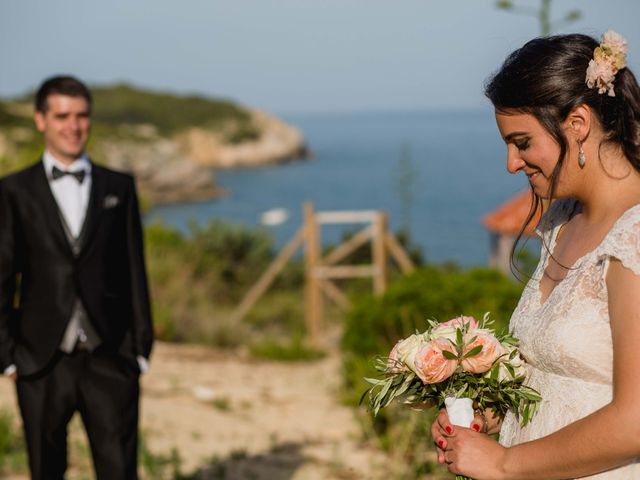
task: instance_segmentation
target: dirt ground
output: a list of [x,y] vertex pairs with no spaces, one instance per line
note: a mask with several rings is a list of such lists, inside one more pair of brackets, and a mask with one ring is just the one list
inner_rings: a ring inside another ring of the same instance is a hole
[[[156,455],[167,455],[175,450],[181,459],[181,471],[186,474],[200,473],[202,478],[222,478],[230,480],[324,480],[377,479],[383,476],[385,458],[379,451],[364,442],[353,411],[339,403],[338,390],[340,362],[336,353],[321,360],[308,363],[287,363],[252,360],[239,353],[229,353],[198,346],[157,343],[149,372],[142,377],[141,430],[148,449]],[[0,408],[17,412],[13,387],[9,379],[1,378],[0,383]],[[75,437],[80,435],[77,419],[73,428]],[[21,480],[27,477],[16,476],[11,480]]]

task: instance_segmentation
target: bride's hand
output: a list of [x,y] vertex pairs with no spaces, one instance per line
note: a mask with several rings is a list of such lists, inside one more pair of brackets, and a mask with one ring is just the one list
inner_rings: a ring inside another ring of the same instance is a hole
[[467,428],[457,427],[447,439],[447,444],[442,453],[443,460],[450,472],[459,475],[464,475],[479,480],[499,480],[505,477],[503,468],[507,453],[507,449],[488,436]]
[[[486,408],[483,412],[479,413],[479,416],[482,417],[483,427],[480,431],[486,433],[490,435],[499,433],[501,429],[503,418],[495,413],[491,408]],[[476,412],[476,420],[478,416],[478,412]]]
[[[447,448],[448,440],[454,433],[456,428],[450,423],[448,415],[445,409],[441,409],[436,419],[431,426],[431,432],[432,438],[436,447],[438,463],[442,464],[445,463],[445,451]],[[499,423],[496,422],[496,418],[491,411],[487,410],[484,415],[477,412],[471,425],[470,428],[477,432],[490,433],[495,433],[488,429],[497,427],[499,432]],[[498,417],[497,422],[502,422]],[[493,421],[493,423],[489,419]]]

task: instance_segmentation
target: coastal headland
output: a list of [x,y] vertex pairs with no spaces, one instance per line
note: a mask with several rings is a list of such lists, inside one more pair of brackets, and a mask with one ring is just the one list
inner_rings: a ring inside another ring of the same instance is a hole
[[[93,134],[89,149],[92,160],[115,169],[132,173],[136,179],[141,196],[147,205],[208,200],[228,194],[227,190],[216,182],[215,169],[251,168],[286,162],[308,157],[308,151],[303,134],[297,128],[266,112],[239,105],[233,102],[192,95],[188,96],[146,90],[125,85],[93,87],[94,99]],[[34,162],[41,151],[40,139],[33,125],[30,94],[22,98],[0,101],[0,174],[4,174]]]

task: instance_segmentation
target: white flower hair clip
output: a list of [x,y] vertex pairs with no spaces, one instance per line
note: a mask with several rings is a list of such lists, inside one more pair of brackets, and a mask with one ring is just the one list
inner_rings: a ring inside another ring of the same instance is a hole
[[589,88],[597,88],[600,95],[606,93],[610,96],[615,96],[614,87],[613,83],[617,72],[626,66],[627,42],[621,35],[609,29],[603,36],[599,47],[595,48],[593,58],[589,63],[586,74],[586,83]]

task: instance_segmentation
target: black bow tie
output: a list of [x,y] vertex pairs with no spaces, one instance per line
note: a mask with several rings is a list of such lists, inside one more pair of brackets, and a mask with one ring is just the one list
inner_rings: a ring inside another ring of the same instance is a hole
[[54,165],[52,171],[52,175],[53,181],[63,177],[67,175],[73,176],[81,185],[85,177],[86,172],[85,170],[71,171],[67,171],[61,170]]

